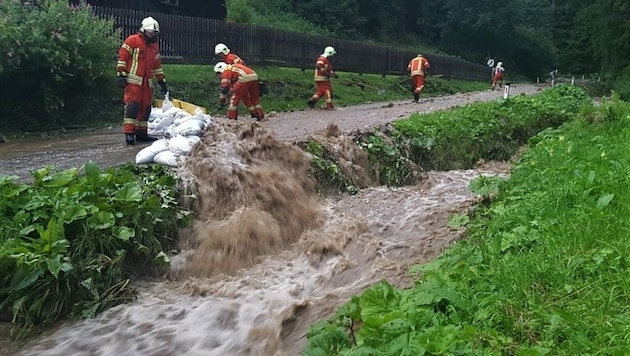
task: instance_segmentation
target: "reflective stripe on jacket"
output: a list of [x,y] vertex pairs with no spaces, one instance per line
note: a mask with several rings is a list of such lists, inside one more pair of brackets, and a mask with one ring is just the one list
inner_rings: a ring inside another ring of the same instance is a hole
[[158,80],[163,80],[165,76],[161,64],[159,48],[157,43],[153,43],[147,44],[140,32],[139,34],[129,35],[119,50],[118,55],[118,60],[117,71],[127,73],[127,84],[143,85],[145,78],[152,87],[151,79],[155,76]]
[[314,80],[317,81],[330,81],[329,76],[334,73],[332,65],[329,60],[328,57],[322,54],[319,57],[316,62]]
[[427,59],[421,56],[418,56],[414,58],[409,62],[407,70],[409,71],[411,76],[419,75],[423,76],[425,75],[425,71],[430,68],[430,65]]

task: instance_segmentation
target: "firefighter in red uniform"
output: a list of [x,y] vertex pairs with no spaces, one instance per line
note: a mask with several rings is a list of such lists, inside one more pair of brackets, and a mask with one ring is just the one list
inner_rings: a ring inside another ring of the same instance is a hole
[[494,90],[497,84],[499,84],[500,89],[502,86],[503,78],[505,71],[504,67],[502,62],[498,62],[496,68],[495,66],[493,78],[491,85],[491,90]]
[[153,95],[152,90],[153,86],[152,79],[155,76],[163,94],[167,93],[167,85],[161,64],[160,53],[157,41],[157,37],[159,33],[159,23],[151,17],[143,19],[138,33],[131,35],[125,40],[118,53],[118,62],[117,66],[118,78],[118,86],[124,89],[124,97],[125,107],[124,112],[123,131],[125,135],[125,140],[128,145],[132,145],[136,142],[151,142],[157,139],[147,135],[147,124],[151,110]]
[[324,53],[320,55],[316,62],[314,80],[317,87],[315,94],[306,102],[310,108],[314,108],[318,100],[324,95],[326,99],[326,109],[335,109],[332,100],[332,87],[330,81],[331,76],[337,79],[337,75],[334,71],[330,59],[336,52],[332,46],[325,47]]
[[233,64],[238,63],[245,64],[243,60],[237,55],[231,52],[229,48],[224,44],[220,43],[215,46],[215,54],[219,59],[219,60],[228,64]]
[[260,93],[259,80],[257,74],[250,68],[241,63],[237,63],[230,65],[224,62],[220,62],[215,65],[214,70],[217,75],[221,74],[221,81],[220,85],[221,91],[219,104],[222,109],[228,102],[229,95],[229,105],[227,111],[227,118],[236,120],[238,116],[238,106],[242,100],[253,118],[256,118],[258,122],[264,119],[264,112],[260,100]]
[[411,60],[408,65],[407,69],[409,72],[413,82],[413,95],[414,99],[413,102],[418,103],[420,94],[424,87],[425,81],[426,72],[430,67],[428,60],[421,54],[419,54]]

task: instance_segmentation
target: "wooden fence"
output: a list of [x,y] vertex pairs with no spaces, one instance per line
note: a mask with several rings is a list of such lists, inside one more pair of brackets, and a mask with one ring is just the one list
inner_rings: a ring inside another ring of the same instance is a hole
[[[362,73],[387,74],[404,74],[410,59],[416,56],[415,52],[326,37],[307,35],[254,25],[233,23],[218,20],[160,13],[150,13],[143,11],[93,6],[94,11],[99,17],[113,20],[116,28],[121,28],[123,38],[138,31],[141,20],[147,16],[153,16],[160,24],[160,48],[165,63],[216,63],[214,56],[214,48],[217,43],[224,43],[249,64],[276,65],[306,69],[314,67],[314,62],[326,46],[331,45],[337,50],[333,62],[336,70]],[[488,67],[451,57],[424,53],[431,65],[430,74],[468,80],[490,80],[491,71]]]

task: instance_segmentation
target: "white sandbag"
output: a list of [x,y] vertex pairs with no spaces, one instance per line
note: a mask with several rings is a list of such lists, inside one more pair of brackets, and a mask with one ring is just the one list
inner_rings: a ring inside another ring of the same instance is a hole
[[169,149],[169,143],[167,139],[160,139],[155,141],[147,148],[149,148],[156,154],[165,151]]
[[174,117],[175,117],[176,114],[182,111],[182,109],[175,107],[173,107],[169,109],[164,111],[163,114],[164,115],[170,115]]
[[173,125],[178,126],[192,118],[189,113],[185,112],[186,115],[178,115],[173,122]]
[[187,135],[189,136],[185,136],[191,143],[192,141],[193,147],[196,143],[201,142],[201,138],[199,136],[191,135]]
[[171,101],[170,100],[170,93],[167,92],[164,96],[164,99],[162,103],[162,111],[165,112],[169,110],[174,107]]
[[141,150],[136,154],[135,161],[136,164],[145,164],[152,163],[156,154],[150,149],[150,145]]
[[163,136],[168,139],[178,136],[177,126],[173,125],[171,125],[164,131]]
[[147,131],[148,135],[154,137],[163,137],[166,130],[160,129],[157,130],[149,127]]
[[[176,154],[183,155],[189,155],[192,150],[194,146],[201,139],[196,136],[177,136],[169,140],[169,150]],[[198,139],[198,141],[190,138],[190,137],[194,137]]]
[[[159,121],[154,124],[153,128],[156,130],[164,130],[170,126],[171,125],[172,125],[174,120],[172,116],[168,115],[169,116],[163,116]],[[151,127],[151,125],[148,126]]]
[[179,156],[169,150],[166,150],[155,155],[154,160],[157,163],[169,166],[174,167],[178,166],[179,158]]
[[198,120],[189,120],[176,127],[176,133],[182,136],[187,136],[191,135],[200,136],[202,132],[204,125]]

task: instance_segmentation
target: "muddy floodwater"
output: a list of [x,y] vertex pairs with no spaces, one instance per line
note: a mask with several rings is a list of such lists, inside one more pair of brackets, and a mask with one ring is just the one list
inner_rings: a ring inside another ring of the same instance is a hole
[[[484,163],[472,170],[424,172],[419,185],[399,188],[373,187],[361,190],[358,194],[322,198],[317,195],[307,175],[309,157],[289,141],[334,123],[344,131],[387,123],[414,112],[443,109],[478,100],[497,100],[502,93],[488,91],[423,100],[420,104],[404,102],[369,104],[332,111],[317,110],[280,114],[263,123],[226,124],[210,129],[178,172],[188,180],[194,182],[199,218],[181,239],[182,254],[173,257],[169,275],[162,281],[135,281],[140,294],[135,302],[111,308],[93,319],[63,323],[28,342],[17,354],[28,355],[299,355],[306,345],[306,332],[309,325],[332,316],[337,306],[384,278],[400,288],[412,285],[409,266],[431,260],[462,235],[463,231],[447,228],[447,220],[452,214],[465,212],[478,200],[468,190],[469,181],[480,175],[507,175],[509,170],[507,163]],[[89,159],[106,166],[132,160],[139,147],[124,147],[118,130],[91,135],[89,139],[38,140],[25,149],[16,142],[0,143],[0,173],[26,177],[29,171],[47,163],[65,167],[77,166]],[[531,94],[537,91],[536,87],[523,85],[512,87],[512,95]]]

